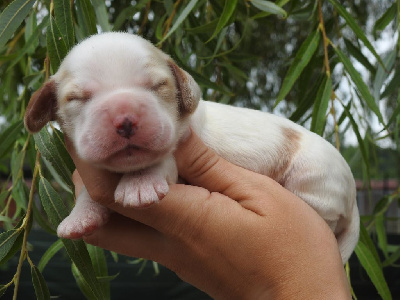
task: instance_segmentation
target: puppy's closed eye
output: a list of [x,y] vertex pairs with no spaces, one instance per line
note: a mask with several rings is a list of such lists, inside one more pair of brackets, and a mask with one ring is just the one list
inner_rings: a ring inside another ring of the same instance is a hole
[[150,89],[153,91],[157,91],[164,87],[168,86],[168,82],[167,80],[163,80],[158,82],[157,83],[152,85]]
[[74,101],[78,101],[85,102],[89,101],[92,97],[93,96],[92,92],[88,91],[83,91],[81,92],[75,92],[68,94],[66,98],[67,102]]

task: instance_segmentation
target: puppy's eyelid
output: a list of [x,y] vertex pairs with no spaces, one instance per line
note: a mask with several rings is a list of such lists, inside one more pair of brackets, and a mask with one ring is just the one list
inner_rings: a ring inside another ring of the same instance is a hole
[[91,99],[93,95],[92,94],[90,91],[84,91],[83,93],[77,94],[73,93],[67,96],[66,98],[68,102],[73,101],[83,101],[83,102],[87,101]]
[[151,90],[156,91],[161,88],[168,85],[168,81],[166,80],[162,80],[164,81],[161,81],[155,84],[151,87]]

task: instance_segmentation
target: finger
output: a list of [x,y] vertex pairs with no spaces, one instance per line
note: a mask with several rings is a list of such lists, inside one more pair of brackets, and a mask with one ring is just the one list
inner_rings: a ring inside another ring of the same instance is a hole
[[182,142],[175,153],[179,175],[186,180],[190,184],[203,187],[213,192],[219,192],[238,201],[246,200],[250,198],[254,198],[254,192],[261,189],[260,187],[275,189],[279,189],[280,185],[268,177],[258,174],[235,165],[227,161],[218,155],[212,150],[206,146],[196,134],[192,133],[189,138]]
[[163,260],[163,250],[166,244],[162,235],[154,229],[136,221],[118,214],[112,214],[108,223],[98,229],[90,235],[84,237],[85,242],[120,254],[134,257],[138,257],[158,261]]
[[69,137],[65,136],[65,142],[67,149],[73,160],[81,178],[85,185],[91,197],[98,202],[104,205],[114,202],[114,192],[119,181],[121,177],[121,175],[109,171],[101,168],[99,168],[88,162],[84,161],[77,155],[76,150],[74,146]]

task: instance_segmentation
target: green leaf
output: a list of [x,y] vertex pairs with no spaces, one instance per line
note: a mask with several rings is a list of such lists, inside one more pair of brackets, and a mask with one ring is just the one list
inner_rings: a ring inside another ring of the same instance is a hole
[[219,22],[219,19],[214,19],[214,20],[200,26],[194,27],[193,28],[189,27],[185,28],[185,31],[192,34],[196,34],[207,33],[207,34],[212,31],[216,31],[215,30]]
[[126,21],[131,19],[134,14],[144,8],[150,0],[142,0],[133,6],[129,6],[123,9],[115,19],[113,26],[113,31],[116,31],[121,30],[122,27]]
[[[87,245],[88,251],[91,258],[92,262],[95,272],[97,278],[109,278],[108,269],[106,258],[104,252],[104,250],[98,247],[92,246],[94,245]],[[109,281],[103,281],[102,279],[102,286],[103,290],[102,293],[108,297],[106,298],[110,298],[110,285]]]
[[52,136],[48,131],[46,127],[38,133],[34,135],[35,142],[40,152],[53,167],[57,173],[67,185],[71,188],[73,187],[72,178],[71,180],[72,173],[69,164],[71,163],[66,163],[70,158],[68,154],[60,152],[56,144],[60,142],[54,132]]
[[177,18],[172,27],[159,43],[160,44],[164,42],[171,34],[175,32],[175,31],[182,23],[193,9],[199,0],[191,0],[185,7],[178,17]]
[[380,65],[378,66],[376,74],[374,79],[373,86],[373,95],[377,103],[380,100],[381,90],[384,83],[390,73],[385,70],[391,70],[396,59],[397,54],[397,50],[395,49],[390,51],[385,55],[383,65],[384,63],[384,68]]
[[47,29],[47,33],[46,35],[48,52],[52,69],[54,73],[57,71],[62,61],[68,52],[68,48],[65,39],[64,39],[55,19],[52,17],[50,17],[50,24]]
[[9,257],[8,255],[12,249],[16,242],[19,236],[21,236],[22,230],[14,229],[1,233],[0,236],[0,265],[2,265],[6,260],[7,259],[4,259]]
[[334,46],[334,50],[337,55],[342,63],[343,63],[344,67],[356,86],[362,97],[368,106],[375,114],[378,118],[383,125],[383,118],[380,111],[378,106],[374,98],[371,94],[367,86],[362,79],[360,75],[353,65],[349,58],[338,48]]
[[20,61],[23,56],[29,52],[34,44],[34,43],[38,42],[39,37],[43,34],[42,33],[43,29],[48,25],[49,20],[49,16],[45,16],[42,21],[35,29],[32,33],[28,40],[25,44],[23,48],[19,50],[16,56],[13,60],[8,67],[6,72],[8,72]]
[[0,15],[0,48],[2,48],[6,43],[13,35],[17,29],[22,23],[36,1],[34,0],[15,0],[7,6],[4,10]]
[[42,256],[40,260],[38,265],[38,269],[42,272],[48,263],[54,256],[57,253],[63,248],[63,244],[61,239],[59,239],[50,246]]
[[262,0],[250,0],[251,4],[257,8],[265,12],[282,16],[284,18],[288,17],[286,11],[276,4],[270,1]]
[[[83,276],[75,264],[72,264],[71,269],[73,275],[79,288],[84,295],[86,299],[93,300],[97,300],[97,298],[96,296],[87,284]],[[104,299],[107,299],[105,296]]]
[[70,0],[59,0],[54,2],[54,16],[56,21],[62,37],[65,42],[66,48],[68,50],[74,46],[75,42],[75,37],[73,21],[72,15],[71,2]]
[[312,131],[322,136],[324,131],[325,124],[326,118],[326,112],[328,108],[329,101],[331,97],[332,91],[332,81],[330,77],[327,77],[323,82],[320,87],[317,93],[317,97],[314,103],[314,107],[312,115],[311,131]]
[[364,55],[361,51],[360,49],[353,45],[353,43],[349,40],[345,38],[344,39],[346,47],[346,48],[351,55],[358,61],[369,71],[373,74],[377,71],[376,70],[375,68]]
[[36,298],[36,299],[41,300],[45,300],[50,299],[50,293],[45,280],[44,279],[41,273],[37,267],[33,265],[31,265],[31,273],[33,285],[35,290]]
[[364,140],[362,139],[358,126],[348,108],[349,107],[347,107],[343,105],[344,111],[346,114],[352,126],[353,130],[356,135],[358,143],[358,145],[361,151],[362,156],[364,161],[368,176],[370,175],[369,168],[370,164],[368,155],[367,150],[365,146]]
[[79,27],[82,31],[83,37],[85,38],[91,35],[97,34],[96,21],[95,12],[90,0],[76,0],[75,3],[76,7],[76,11]]
[[371,252],[369,248],[363,242],[359,242],[355,248],[355,252],[361,264],[367,273],[372,282],[373,283],[382,299],[392,299],[392,297],[386,281],[384,277],[383,272],[380,266],[377,262],[374,256]]
[[317,30],[307,38],[303,43],[297,53],[292,64],[291,65],[283,81],[283,83],[278,95],[274,106],[276,107],[286,96],[289,92],[293,86],[295,82],[311,59],[317,48],[319,44],[320,38],[320,34],[319,30]]
[[[82,276],[85,286],[95,295],[97,299],[106,299],[105,295],[102,294],[102,287],[96,278],[92,263],[84,242],[80,240],[75,240],[61,239],[69,256],[76,266]],[[64,204],[63,201],[51,185],[45,178],[41,177],[39,183],[39,192],[40,198],[47,215],[54,226],[57,227],[59,224],[69,213]]]
[[0,159],[1,159],[7,154],[8,154],[11,148],[16,141],[24,125],[22,120],[19,120],[9,126],[6,130],[1,133],[0,134],[0,142],[1,140],[0,147]]
[[207,42],[208,42],[215,38],[227,24],[228,22],[231,18],[236,8],[237,4],[237,0],[225,0],[225,2],[223,10],[221,16],[219,17],[217,25],[212,35]]
[[387,236],[385,226],[385,218],[383,214],[380,214],[375,217],[375,225],[378,241],[379,248],[381,249],[383,253],[386,258],[388,257],[387,240]]
[[357,37],[357,38],[361,40],[364,44],[370,51],[375,57],[379,63],[383,66],[383,62],[373,46],[369,41],[364,33],[364,32],[359,26],[355,20],[346,10],[337,0],[329,0],[329,1],[335,8],[338,12],[345,20],[347,24],[353,31]]
[[393,264],[400,259],[400,247],[398,247],[396,251],[394,251],[384,262],[383,260],[382,266],[384,267],[389,266]]
[[398,90],[399,86],[400,78],[400,68],[396,68],[396,69],[392,78],[388,84],[386,85],[385,89],[380,96],[380,100],[381,99],[388,97],[393,93]]
[[98,23],[100,26],[103,32],[107,32],[111,31],[111,26],[109,22],[109,19],[105,1],[101,0],[92,0],[93,5],[97,19]]
[[397,12],[397,4],[395,3],[393,3],[386,11],[375,23],[373,29],[374,34],[376,34],[377,31],[381,31],[385,29],[389,24],[391,22],[395,19]]

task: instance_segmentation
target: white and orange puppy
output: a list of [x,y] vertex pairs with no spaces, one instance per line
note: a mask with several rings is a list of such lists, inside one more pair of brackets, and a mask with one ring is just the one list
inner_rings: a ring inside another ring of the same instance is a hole
[[[179,140],[190,126],[210,148],[229,161],[244,168],[269,176],[313,207],[326,221],[336,235],[343,262],[347,261],[358,241],[359,227],[359,218],[354,180],[348,165],[336,149],[321,137],[286,119],[258,111],[228,106],[200,100],[201,94],[198,86],[191,76],[176,65],[172,59],[143,38],[125,33],[105,33],[90,37],[74,47],[64,60],[56,74],[33,95],[25,114],[25,126],[31,132],[38,132],[48,121],[57,120],[65,134],[70,138],[80,158],[99,167],[124,174],[115,192],[115,201],[125,206],[134,207],[148,206],[158,201],[168,192],[168,184],[175,183],[178,176],[173,154]],[[70,215],[58,227],[58,236],[66,238],[81,238],[107,222],[109,213],[108,209],[93,201],[84,189]]]

